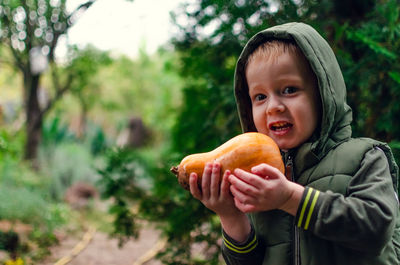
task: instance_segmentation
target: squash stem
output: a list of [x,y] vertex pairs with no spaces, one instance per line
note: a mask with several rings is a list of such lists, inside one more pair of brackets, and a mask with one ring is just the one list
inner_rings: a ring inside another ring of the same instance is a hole
[[175,174],[176,177],[178,177],[178,167],[176,166],[172,166],[174,167],[171,167],[170,171],[174,174]]

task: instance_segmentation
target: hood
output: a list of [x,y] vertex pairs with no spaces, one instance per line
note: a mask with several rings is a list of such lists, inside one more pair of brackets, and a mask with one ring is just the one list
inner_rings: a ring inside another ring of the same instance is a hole
[[301,23],[289,23],[272,27],[258,33],[250,39],[244,48],[237,62],[235,73],[235,82],[234,87],[237,106],[240,120],[243,132],[256,131],[252,116],[252,110],[245,73],[245,66],[248,56],[261,44],[268,40],[275,39],[285,39],[294,40],[301,50],[309,62],[318,80],[318,85],[321,97],[322,106],[321,125],[314,134],[310,141],[302,145],[298,151],[308,158],[302,157],[311,160],[319,160],[333,147],[339,143],[351,137],[351,129],[350,124],[352,120],[352,113],[351,109],[346,102],[346,88],[341,70],[334,54],[330,46],[315,29],[308,25]]

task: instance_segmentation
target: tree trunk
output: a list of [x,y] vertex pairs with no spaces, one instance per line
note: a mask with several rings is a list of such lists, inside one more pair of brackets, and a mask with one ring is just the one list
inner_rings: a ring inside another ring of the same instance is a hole
[[87,122],[88,108],[86,103],[85,105],[85,101],[81,98],[80,97],[81,107],[81,111],[79,121],[79,125],[77,133],[77,137],[82,140],[83,139],[84,139],[86,134],[87,128]]
[[26,74],[24,77],[24,83],[26,94],[25,100],[26,108],[26,134],[25,154],[24,156],[26,160],[31,160],[35,165],[37,157],[38,149],[41,139],[43,116],[40,107],[39,102],[38,95],[40,75],[36,75]]

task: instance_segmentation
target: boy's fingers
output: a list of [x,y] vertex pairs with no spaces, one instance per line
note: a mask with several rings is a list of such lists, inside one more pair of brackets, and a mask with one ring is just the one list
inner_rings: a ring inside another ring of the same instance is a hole
[[247,172],[241,169],[235,169],[233,174],[229,179],[231,183],[238,187],[244,192],[254,192],[258,189],[256,188],[259,187],[263,184],[265,180],[264,179],[254,175],[254,174]]
[[235,206],[241,211],[245,213],[254,212],[256,209],[254,205],[249,204],[245,204],[243,203],[235,197],[234,200]]
[[198,186],[197,175],[196,173],[191,173],[189,177],[189,181],[190,191],[193,197],[194,197],[199,200],[201,200],[202,196],[200,190]]
[[266,177],[273,178],[279,178],[280,174],[282,174],[278,169],[267,164],[263,163],[263,164],[258,165],[251,168],[251,172],[264,178]]
[[221,189],[221,195],[225,197],[225,196],[229,194],[229,188],[230,184],[228,179],[231,174],[232,173],[228,170],[227,169],[224,173],[223,178],[222,176]]
[[210,196],[210,180],[212,172],[212,165],[211,163],[207,163],[205,166],[204,171],[202,177],[202,181],[201,185],[202,189],[202,194],[203,198],[209,198]]
[[211,178],[210,183],[210,193],[211,197],[217,198],[219,194],[220,185],[220,164],[218,163],[213,163],[212,168]]
[[230,186],[230,190],[235,199],[236,199],[241,202],[241,203],[245,205],[246,204],[254,204],[256,200],[255,197],[253,197],[250,195],[246,193],[244,193],[239,189],[236,186],[232,185]]

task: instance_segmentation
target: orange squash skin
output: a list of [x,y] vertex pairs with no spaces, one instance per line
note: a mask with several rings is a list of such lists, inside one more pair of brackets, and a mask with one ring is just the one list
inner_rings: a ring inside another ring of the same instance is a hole
[[171,167],[171,171],[177,176],[180,185],[187,190],[189,190],[189,177],[190,173],[195,172],[198,177],[198,185],[201,186],[201,180],[204,168],[206,163],[215,161],[220,163],[221,167],[221,178],[224,171],[227,170],[233,171],[234,169],[239,168],[249,172],[253,167],[262,163],[269,164],[284,173],[284,166],[279,148],[275,142],[269,137],[261,133],[253,132],[248,132],[236,136],[210,152],[194,154],[186,156],[177,167]]

